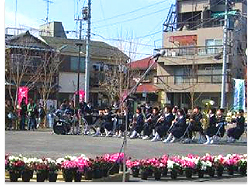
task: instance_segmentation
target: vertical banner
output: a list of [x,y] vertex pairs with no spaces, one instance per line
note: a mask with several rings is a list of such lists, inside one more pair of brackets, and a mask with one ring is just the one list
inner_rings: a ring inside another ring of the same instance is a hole
[[28,104],[28,87],[24,86],[20,87],[18,89],[18,104],[20,107],[20,104],[24,96],[26,99],[26,104]]
[[235,83],[234,88],[234,110],[236,111],[240,109],[243,109],[245,112],[245,81],[241,79],[234,79],[234,85]]
[[[79,102],[85,101],[84,100],[85,96],[85,91],[83,90],[79,90]],[[77,90],[75,93],[75,97],[77,94]]]

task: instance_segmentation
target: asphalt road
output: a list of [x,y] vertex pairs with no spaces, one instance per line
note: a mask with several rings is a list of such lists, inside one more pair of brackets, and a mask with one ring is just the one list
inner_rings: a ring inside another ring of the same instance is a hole
[[[59,135],[51,134],[51,132],[45,131],[5,131],[5,153],[16,155],[21,153],[25,156],[44,157],[50,157],[55,159],[67,155],[73,155],[77,156],[81,154],[84,154],[89,157],[93,157],[107,153],[114,153],[119,152],[123,142],[123,138],[105,137],[97,137],[77,135]],[[127,155],[133,159],[137,159],[162,156],[163,154],[176,155],[185,155],[190,153],[200,155],[204,155],[208,153],[215,155],[221,154],[225,155],[228,153],[236,153],[243,154],[247,153],[247,145],[246,138],[243,138],[242,140],[232,144],[225,143],[223,140],[220,144],[207,145],[199,144],[180,144],[182,143],[165,144],[161,142],[154,143],[147,140],[147,141],[140,139],[128,139]],[[235,177],[231,180],[236,181],[246,182],[246,177]],[[214,179],[214,181],[230,181],[231,178],[224,178],[222,179]],[[139,179],[131,179],[136,181]]]

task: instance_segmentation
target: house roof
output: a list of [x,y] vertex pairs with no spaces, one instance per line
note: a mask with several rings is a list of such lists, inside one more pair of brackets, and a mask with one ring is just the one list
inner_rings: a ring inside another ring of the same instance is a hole
[[136,91],[137,93],[141,93],[145,92],[150,93],[154,93],[160,90],[159,88],[152,84],[145,84],[147,83],[139,85]]
[[[152,58],[151,56],[140,60],[135,61],[130,63],[130,66],[132,70],[146,70],[154,61],[154,59],[150,60]],[[156,69],[157,65],[157,63],[154,64],[152,69]]]
[[[86,53],[86,41],[84,40],[75,39],[71,39],[56,37],[40,36],[47,44],[57,49],[60,49],[62,53],[68,53],[77,54],[78,56],[79,50],[79,46],[76,45],[76,43],[82,43],[81,52]],[[90,41],[90,57],[108,58],[109,59],[120,57],[123,61],[128,59],[129,57],[117,48],[108,44],[104,42],[98,41]]]
[[26,48],[30,49],[45,50],[52,50],[53,48],[46,43],[34,36],[28,31],[25,32],[14,36],[7,36],[5,40],[6,46],[8,48]]

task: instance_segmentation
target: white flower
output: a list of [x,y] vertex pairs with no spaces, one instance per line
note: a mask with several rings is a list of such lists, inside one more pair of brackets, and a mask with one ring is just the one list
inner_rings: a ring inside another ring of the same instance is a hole
[[167,165],[168,170],[169,169],[173,169],[173,167],[175,163],[174,161],[168,160]]
[[65,162],[65,158],[58,158],[56,161],[57,164],[61,164],[64,160]]

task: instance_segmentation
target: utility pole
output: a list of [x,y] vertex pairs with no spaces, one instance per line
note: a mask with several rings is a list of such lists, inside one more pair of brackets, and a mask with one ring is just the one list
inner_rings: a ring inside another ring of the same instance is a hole
[[225,90],[226,86],[227,70],[227,52],[227,43],[228,45],[227,38],[228,22],[228,0],[225,0],[225,14],[224,19],[223,36],[223,60],[222,75],[222,79],[221,96],[221,103],[220,107],[223,108],[225,108],[226,94]]
[[90,22],[91,18],[91,0],[88,0],[88,7],[86,13],[87,14],[85,18],[85,21],[87,18],[87,31],[86,48],[86,53],[85,64],[86,62],[85,67],[85,102],[88,102],[89,100],[89,80],[90,76],[89,71],[90,55],[90,33],[91,29],[90,31],[91,21]]
[[79,19],[78,17],[77,21],[80,21],[79,30],[79,43],[75,43],[77,44],[75,45],[79,47],[78,60],[77,76],[77,91],[75,101],[75,107],[81,108],[79,106],[80,100],[80,96],[79,92],[80,88],[79,85],[80,87],[80,69],[81,55],[80,57],[81,53],[81,47],[83,44],[81,43],[81,39],[82,23],[82,19]]

